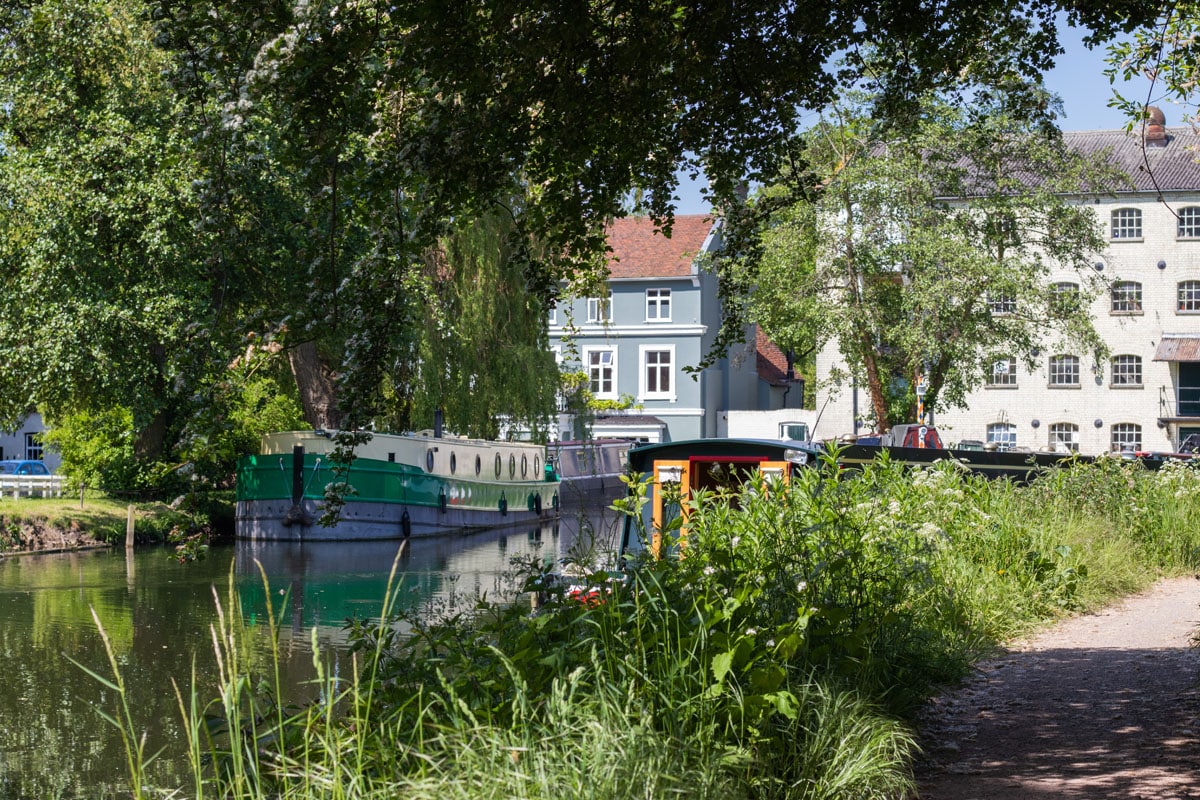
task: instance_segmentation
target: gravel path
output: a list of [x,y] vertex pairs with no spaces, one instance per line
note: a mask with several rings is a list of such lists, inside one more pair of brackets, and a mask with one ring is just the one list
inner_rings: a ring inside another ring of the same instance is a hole
[[984,663],[967,685],[934,701],[921,728],[927,758],[918,768],[919,800],[1032,800],[1056,798],[1175,800],[1200,797],[1200,652],[1190,644],[1200,625],[1200,579],[1179,578],[1161,581],[1149,590],[1095,614],[1071,619],[1014,646],[1000,658]]

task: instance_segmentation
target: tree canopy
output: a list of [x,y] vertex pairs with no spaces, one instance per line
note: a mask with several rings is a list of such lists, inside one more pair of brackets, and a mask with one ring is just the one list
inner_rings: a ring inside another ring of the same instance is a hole
[[[1106,32],[1132,29],[1155,13],[1148,2],[859,1],[647,3],[474,0],[454,2],[162,0],[29,0],[0,7],[0,266],[0,344],[9,360],[0,378],[0,417],[9,422],[35,406],[51,417],[117,403],[131,409],[142,451],[156,453],[201,425],[220,425],[211,397],[229,390],[229,366],[250,343],[267,343],[315,427],[357,427],[378,419],[405,426],[427,424],[429,359],[464,356],[460,349],[435,346],[425,332],[437,275],[428,265],[450,254],[473,252],[451,244],[479,221],[509,215],[492,261],[505,267],[477,272],[513,301],[512,324],[536,326],[566,278],[603,267],[605,222],[630,210],[631,196],[669,231],[678,169],[705,170],[717,205],[732,208],[740,187],[805,158],[793,135],[805,113],[824,107],[841,87],[858,83],[874,90],[873,118],[899,130],[919,120],[919,99],[932,89],[1009,103],[1043,119],[1053,110],[1031,90],[1058,52],[1055,13]],[[533,414],[532,406],[501,402],[537,370],[510,374],[511,358],[476,358],[490,373],[453,379],[495,393],[451,425],[489,430],[480,415]],[[520,331],[510,341],[523,347],[537,337]]]

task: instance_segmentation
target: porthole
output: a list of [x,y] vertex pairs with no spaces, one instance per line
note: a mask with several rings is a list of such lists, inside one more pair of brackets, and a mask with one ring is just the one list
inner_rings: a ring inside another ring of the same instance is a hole
[[522,479],[527,478],[528,474],[528,460],[526,455],[523,455],[521,462],[521,469]]
[[427,472],[432,473],[434,470],[434,451],[432,448],[428,448],[426,456],[426,468]]
[[449,464],[450,468],[450,473],[453,474],[456,472],[456,454],[452,452],[450,455],[450,460]]
[[481,457],[477,455],[475,461],[475,472],[476,476],[481,476],[482,462]]
[[501,455],[497,453],[495,457],[495,462],[494,466],[495,474],[496,478],[500,478],[501,474],[502,466],[502,460]]
[[541,475],[541,467],[540,456],[535,455],[534,462],[534,470],[533,468],[535,478]]
[[510,478],[515,477],[516,464],[515,459],[515,455],[510,454],[509,463],[509,472]]

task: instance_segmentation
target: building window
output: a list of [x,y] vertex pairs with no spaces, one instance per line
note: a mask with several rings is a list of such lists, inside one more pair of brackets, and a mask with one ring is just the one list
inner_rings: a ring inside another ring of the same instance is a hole
[[1111,436],[1111,449],[1118,452],[1123,451],[1140,451],[1142,447],[1142,433],[1140,425],[1129,423],[1121,423],[1112,425]]
[[1177,238],[1182,239],[1200,239],[1200,205],[1181,208],[1178,213]]
[[986,441],[989,443],[994,443],[1002,450],[1009,450],[1016,446],[1017,436],[1016,429],[1016,425],[1012,423],[996,423],[987,425],[986,434]]
[[1140,356],[1134,355],[1117,355],[1111,359],[1111,386],[1138,387],[1142,386],[1142,360]]
[[1054,387],[1078,387],[1080,383],[1080,357],[1068,355],[1052,356],[1049,362],[1049,386]]
[[658,346],[644,346],[641,350],[643,384],[641,388],[643,397],[650,398],[673,398],[673,348]]
[[1016,367],[1016,363],[1015,358],[1008,357],[995,360],[992,364],[992,370],[988,376],[987,383],[988,386],[1016,386],[1017,382]]
[[646,289],[646,321],[671,321],[671,289]]
[[1138,209],[1125,208],[1114,210],[1111,215],[1111,240],[1140,240],[1142,236],[1142,212]]
[[1052,451],[1060,451],[1065,449],[1071,452],[1078,452],[1079,445],[1078,438],[1078,426],[1070,423],[1054,423],[1049,426],[1049,446]]
[[616,368],[616,351],[611,348],[584,350],[584,357],[589,383],[589,389],[596,398],[607,399],[616,399],[616,386],[615,382]]
[[1015,313],[1017,305],[1015,296],[1007,293],[998,292],[988,294],[988,303],[990,311],[992,315],[1005,315]]
[[1061,314],[1069,314],[1078,311],[1080,302],[1080,288],[1078,284],[1071,282],[1060,282],[1052,285],[1050,295],[1050,306],[1052,313]]
[[1177,287],[1177,310],[1180,312],[1196,312],[1200,311],[1200,281],[1192,280],[1180,282]]
[[24,435],[25,449],[25,459],[41,461],[43,458],[43,446],[41,442],[40,434],[34,433],[27,433]]
[[1142,286],[1139,282],[1124,281],[1113,284],[1111,291],[1111,313],[1118,314],[1141,313],[1143,309],[1142,304]]
[[612,322],[612,293],[610,292],[606,298],[588,298],[587,303],[587,323],[597,323]]
[[548,315],[548,325],[553,327],[557,325],[557,310],[556,306],[552,306],[549,310]]

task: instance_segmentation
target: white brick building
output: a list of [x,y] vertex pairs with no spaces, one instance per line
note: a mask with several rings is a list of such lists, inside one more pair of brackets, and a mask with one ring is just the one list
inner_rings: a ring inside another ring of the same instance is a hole
[[[970,438],[1040,451],[1066,445],[1087,455],[1114,449],[1172,451],[1188,433],[1200,433],[1200,189],[1199,138],[1189,129],[1164,129],[1159,125],[1148,125],[1144,148],[1140,132],[1109,131],[1064,133],[1069,146],[1094,158],[1110,158],[1130,176],[1133,187],[1115,194],[1081,196],[1077,200],[1093,207],[1110,243],[1092,262],[1108,287],[1090,307],[1096,328],[1112,354],[1100,364],[1091,353],[1038,352],[1039,368],[1027,371],[1019,358],[997,364],[989,384],[972,392],[967,408],[938,414],[934,421],[948,443]],[[827,376],[842,361],[835,344],[825,348],[816,359],[817,409],[822,412],[816,435],[823,438],[865,432],[865,427],[854,428],[855,408],[860,419],[870,410],[865,393],[850,386],[830,387]],[[1065,272],[1050,282],[1079,283],[1078,273]]]

